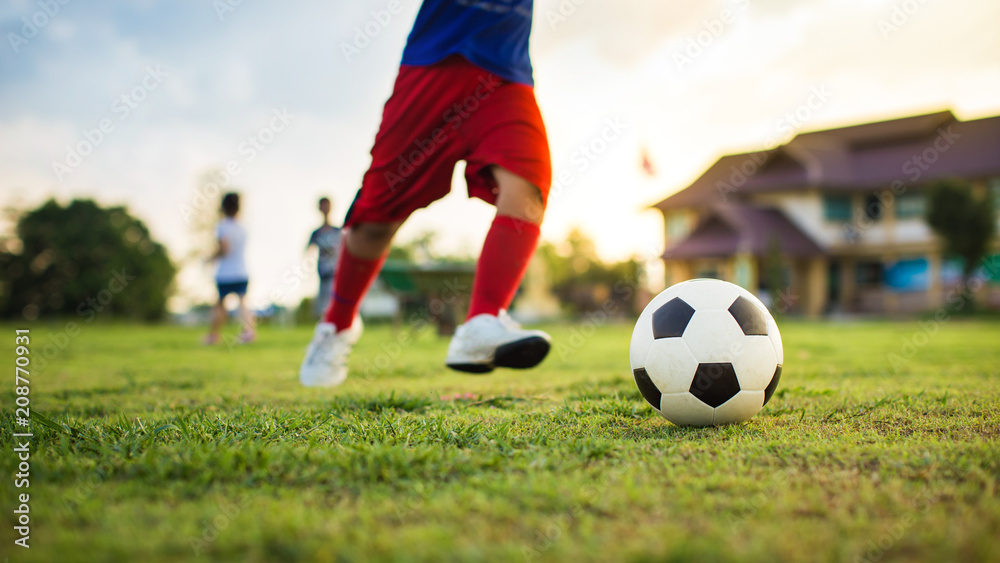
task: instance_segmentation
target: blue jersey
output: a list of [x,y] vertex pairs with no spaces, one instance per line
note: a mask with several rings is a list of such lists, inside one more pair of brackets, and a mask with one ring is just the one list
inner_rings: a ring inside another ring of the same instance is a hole
[[475,65],[512,82],[533,85],[532,68],[528,52],[528,45],[532,21],[533,0],[424,0],[408,39],[402,60],[403,65],[424,66],[436,63],[451,55],[461,55]]

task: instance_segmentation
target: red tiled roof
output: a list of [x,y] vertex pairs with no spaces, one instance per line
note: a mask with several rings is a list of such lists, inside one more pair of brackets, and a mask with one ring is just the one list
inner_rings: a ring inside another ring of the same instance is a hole
[[710,206],[715,203],[737,200],[748,194],[814,188],[830,190],[862,190],[886,188],[897,180],[909,185],[918,185],[946,178],[978,178],[1000,174],[1000,116],[964,122],[956,120],[950,111],[895,120],[800,134],[787,144],[772,150],[723,157],[690,186],[653,206],[662,210]]

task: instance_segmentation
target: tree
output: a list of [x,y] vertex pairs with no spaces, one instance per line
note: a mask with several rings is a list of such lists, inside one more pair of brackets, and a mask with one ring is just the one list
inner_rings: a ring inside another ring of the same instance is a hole
[[102,208],[92,200],[74,200],[64,207],[52,199],[24,214],[16,222],[16,241],[8,242],[0,252],[0,317],[32,319],[38,317],[78,315],[89,321],[99,315],[118,315],[140,320],[160,319],[166,311],[166,302],[175,273],[175,268],[162,245],[152,240],[146,226],[123,207]]
[[931,228],[943,239],[945,256],[962,259],[963,265],[963,279],[967,304],[973,302],[969,293],[969,281],[986,255],[996,229],[995,214],[990,197],[977,197],[969,184],[956,181],[944,181],[929,188],[926,219]]
[[229,186],[224,170],[219,168],[212,168],[203,172],[197,179],[195,191],[181,207],[181,214],[187,226],[194,243],[188,256],[183,257],[185,262],[200,262],[204,257],[206,248],[214,248],[216,244],[216,227],[219,220],[221,199],[227,191],[239,191]]
[[635,301],[639,285],[640,265],[636,258],[614,263],[604,263],[597,254],[594,242],[581,229],[573,228],[567,235],[566,240],[558,247],[550,243],[541,243],[535,258],[545,261],[555,296],[572,312],[577,314],[609,308],[613,302],[613,309],[624,312],[631,311]]
[[425,230],[404,242],[394,242],[389,250],[388,259],[407,262],[447,264],[463,264],[474,263],[477,259],[461,252],[448,254],[442,253],[436,249],[439,238],[439,233],[432,230]]

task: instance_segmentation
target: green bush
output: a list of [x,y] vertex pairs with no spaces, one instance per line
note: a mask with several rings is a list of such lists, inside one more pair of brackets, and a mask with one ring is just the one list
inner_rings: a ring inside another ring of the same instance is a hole
[[140,320],[158,320],[164,316],[169,293],[176,270],[163,246],[152,239],[146,226],[123,207],[102,208],[92,200],[74,200],[64,207],[52,199],[35,209],[22,214],[16,223],[16,240],[8,241],[0,255],[0,317],[33,320],[40,317],[79,316],[88,322],[100,316],[114,316]]

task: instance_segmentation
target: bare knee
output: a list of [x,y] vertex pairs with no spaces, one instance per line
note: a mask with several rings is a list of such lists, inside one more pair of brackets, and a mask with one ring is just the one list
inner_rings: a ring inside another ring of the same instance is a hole
[[525,179],[505,169],[498,167],[494,167],[493,172],[498,185],[499,191],[496,205],[498,214],[512,217],[535,224],[541,224],[544,216],[545,202],[540,189]]
[[352,254],[360,258],[369,259],[377,258],[385,253],[401,223],[392,222],[390,223],[361,223],[351,226],[348,234],[347,245]]
[[366,242],[378,242],[390,240],[396,230],[391,223],[362,223],[352,227],[351,231],[353,235]]

